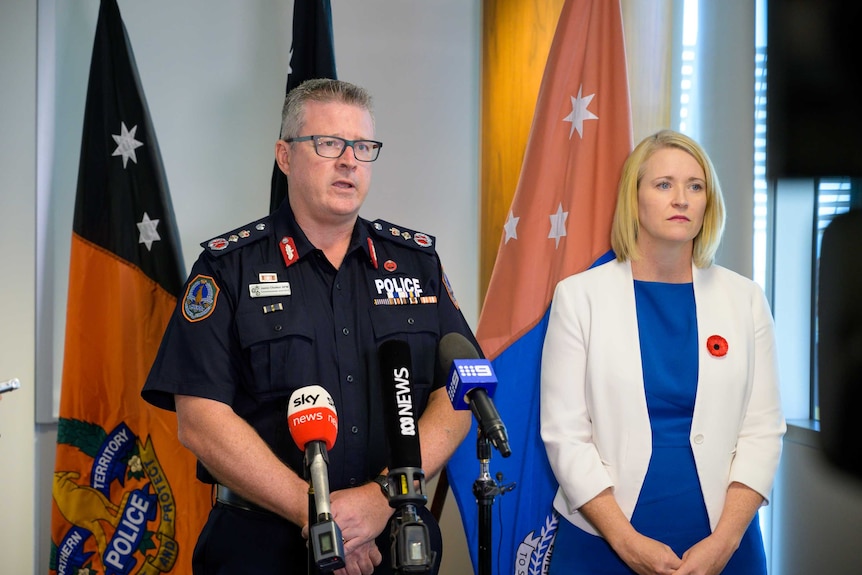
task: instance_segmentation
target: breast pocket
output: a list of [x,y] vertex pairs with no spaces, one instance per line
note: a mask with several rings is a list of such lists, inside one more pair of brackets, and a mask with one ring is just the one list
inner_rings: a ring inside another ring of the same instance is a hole
[[307,384],[312,374],[308,373],[314,340],[311,324],[304,310],[299,306],[292,306],[283,311],[267,314],[261,312],[238,314],[237,319],[238,334],[241,347],[252,372],[252,379],[247,385],[251,394],[256,397],[264,400],[289,394],[295,388]]
[[435,306],[430,304],[419,305],[391,306],[381,306],[371,309],[371,317],[375,339],[378,346],[386,340],[395,339],[406,341],[410,348],[414,376],[413,381],[416,407],[423,410],[434,380],[436,361],[436,351],[439,338],[439,324]]

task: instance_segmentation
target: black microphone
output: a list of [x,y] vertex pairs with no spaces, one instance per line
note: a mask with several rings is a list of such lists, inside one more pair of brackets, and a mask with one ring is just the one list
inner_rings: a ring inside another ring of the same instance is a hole
[[439,346],[439,362],[444,371],[448,370],[447,392],[455,410],[471,409],[482,431],[504,458],[511,455],[506,428],[491,398],[496,390],[497,380],[490,362],[485,359],[481,359],[474,345],[463,335],[454,332],[445,335],[441,340]]
[[385,423],[390,450],[389,467],[387,486],[390,506],[395,509],[390,536],[392,567],[396,573],[429,573],[436,558],[436,552],[431,550],[428,528],[419,517],[415,506],[427,503],[424,472],[421,468],[421,449],[413,399],[411,349],[404,340],[386,340],[378,349]]

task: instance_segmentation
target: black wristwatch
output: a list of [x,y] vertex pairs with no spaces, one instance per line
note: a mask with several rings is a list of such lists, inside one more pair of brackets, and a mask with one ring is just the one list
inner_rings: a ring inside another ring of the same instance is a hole
[[382,492],[387,499],[390,497],[388,483],[388,477],[385,475],[377,475],[372,481],[378,484]]

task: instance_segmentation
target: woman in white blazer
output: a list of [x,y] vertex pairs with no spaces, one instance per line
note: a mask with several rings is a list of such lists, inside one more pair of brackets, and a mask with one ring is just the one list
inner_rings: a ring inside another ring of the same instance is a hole
[[556,287],[542,356],[541,391],[541,433],[559,488],[553,504],[561,516],[550,566],[550,574],[600,573],[765,575],[767,570],[756,512],[770,494],[786,427],[780,406],[773,325],[767,302],[757,283],[712,263],[724,228],[724,206],[719,183],[707,154],[694,140],[667,129],[645,139],[636,147],[623,166],[612,232],[616,260],[562,280]]

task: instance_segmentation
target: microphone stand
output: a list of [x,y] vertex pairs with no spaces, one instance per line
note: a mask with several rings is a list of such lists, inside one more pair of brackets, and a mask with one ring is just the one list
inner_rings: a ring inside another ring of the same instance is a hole
[[332,517],[329,503],[328,460],[327,452],[322,441],[312,441],[306,447],[305,462],[306,474],[309,479],[309,506],[308,519],[309,523],[308,568],[309,575],[316,573],[315,566],[321,573],[328,573],[345,566],[342,532]]
[[[491,444],[480,423],[478,427],[477,440],[477,458],[480,463],[480,473],[473,485],[473,493],[477,501],[479,522],[478,539],[478,575],[492,575],[492,507],[496,496],[501,495],[515,488],[515,484],[502,485],[490,477],[489,467],[491,455]],[[498,473],[498,479],[502,480],[502,473]]]

